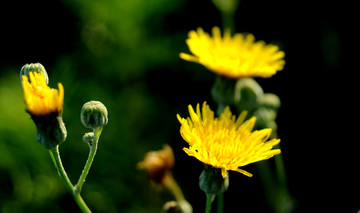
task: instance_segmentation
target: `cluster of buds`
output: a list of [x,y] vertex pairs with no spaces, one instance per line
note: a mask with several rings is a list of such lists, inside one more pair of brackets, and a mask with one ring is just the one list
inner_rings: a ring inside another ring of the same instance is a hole
[[252,78],[229,79],[227,78],[218,76],[214,85],[212,89],[212,98],[216,101],[218,105],[218,109],[217,113],[220,114],[224,109],[226,105],[234,106],[239,112],[244,111],[248,111],[248,117],[256,116],[257,120],[255,125],[255,129],[271,128],[275,137],[276,133],[277,126],[275,120],[277,116],[277,113],[281,103],[279,97],[272,93],[265,93],[259,84]]

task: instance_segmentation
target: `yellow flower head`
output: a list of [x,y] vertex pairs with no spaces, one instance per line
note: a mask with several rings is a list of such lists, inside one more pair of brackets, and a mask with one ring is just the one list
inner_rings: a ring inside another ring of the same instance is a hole
[[232,38],[229,30],[225,31],[222,38],[219,27],[214,27],[212,30],[213,37],[204,32],[202,28],[198,28],[197,31],[189,31],[189,38],[185,41],[193,55],[191,55],[184,53],[180,53],[180,57],[185,60],[199,63],[216,73],[230,78],[251,77],[270,77],[278,71],[282,70],[285,63],[283,59],[285,55],[284,51],[279,51],[278,46],[269,44],[267,46],[264,41],[259,41],[255,42],[255,37],[251,34],[246,34],[248,35],[237,33]]
[[281,141],[278,139],[274,139],[267,141],[271,133],[272,129],[265,129],[252,132],[257,117],[253,117],[244,122],[246,113],[242,113],[237,119],[231,112],[227,106],[219,118],[214,118],[214,113],[204,101],[201,112],[198,104],[195,112],[192,106],[189,104],[189,112],[190,116],[186,119],[176,115],[181,124],[180,133],[184,140],[189,144],[189,148],[183,148],[188,155],[196,158],[202,162],[216,168],[221,169],[223,178],[225,178],[228,170],[236,171],[250,177],[253,175],[239,168],[245,165],[270,158],[277,154],[280,154],[281,149],[271,149]]
[[25,99],[25,102],[27,107],[27,111],[32,115],[40,116],[47,115],[53,113],[59,113],[62,111],[64,96],[64,90],[62,84],[58,83],[59,90],[51,88],[47,86],[45,77],[43,72],[29,72],[29,79],[27,75],[22,75],[22,82]]

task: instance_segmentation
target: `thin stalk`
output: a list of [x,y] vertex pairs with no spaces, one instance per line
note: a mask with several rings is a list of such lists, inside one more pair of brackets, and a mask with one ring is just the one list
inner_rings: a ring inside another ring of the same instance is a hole
[[234,18],[234,14],[235,10],[234,12],[229,12],[221,11],[222,23],[223,29],[230,29],[231,33],[235,34],[234,33],[236,32],[235,27]]
[[166,174],[163,180],[163,184],[174,196],[183,213],[192,213],[193,211],[192,207],[188,201],[185,198],[183,194],[181,189],[174,178],[173,177],[171,173],[169,172],[170,173]]
[[[274,156],[276,171],[278,179],[279,186],[278,187],[277,197],[275,207],[276,212],[291,212],[293,208],[293,202],[290,193],[289,193],[287,184],[285,167],[284,164],[283,157],[281,154],[279,155]],[[280,149],[280,145],[276,145],[278,146],[276,147]]]
[[171,174],[166,174],[163,181],[164,186],[172,193],[177,201],[186,201],[183,194],[181,189]]
[[93,128],[94,137],[93,142],[89,144],[90,149],[88,157],[86,163],[77,183],[74,188],[76,193],[80,194],[82,187],[85,181],[90,169],[96,153],[98,145],[98,141],[101,133],[102,131],[102,127],[94,129]]
[[223,213],[224,205],[224,192],[219,194],[218,193],[217,202],[217,213]]
[[[274,157],[275,161],[276,171],[278,175],[280,183],[284,186],[282,187],[286,187],[287,183],[286,185],[286,177],[285,168],[282,155],[280,154],[275,156]],[[280,145],[278,143],[277,148],[280,149]]]
[[81,194],[74,192],[76,191],[71,182],[62,164],[62,163],[59,151],[59,146],[57,146],[49,150],[50,154],[51,157],[57,169],[59,175],[64,182],[66,186],[71,193],[74,199],[81,210],[85,213],[91,213],[91,211],[86,204],[80,195]]
[[210,213],[211,211],[211,209],[212,203],[215,197],[215,195],[211,194],[206,194],[206,204],[205,213]]

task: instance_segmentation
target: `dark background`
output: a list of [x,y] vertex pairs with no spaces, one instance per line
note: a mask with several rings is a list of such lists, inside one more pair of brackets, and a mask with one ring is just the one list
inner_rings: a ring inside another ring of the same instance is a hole
[[[177,56],[181,52],[189,52],[185,42],[188,31],[201,27],[208,33],[213,26],[221,26],[221,15],[211,1],[201,0],[107,1],[9,1],[2,5],[0,42],[1,46],[0,73],[0,212],[78,212],[76,205],[58,177],[46,150],[35,139],[35,128],[26,112],[18,74],[25,63],[41,62],[46,68],[50,77],[50,85],[55,88],[57,82],[62,82],[65,88],[64,118],[69,134],[68,140],[60,147],[65,167],[73,182],[78,178],[87,154],[87,147],[80,140],[85,131],[78,118],[82,104],[92,99],[102,101],[109,109],[109,123],[104,129],[98,152],[82,193],[85,200],[95,212],[159,212],[160,206],[171,198],[150,185],[143,172],[136,170],[136,163],[141,160],[147,151],[160,149],[164,143],[170,144],[175,152],[176,164],[173,172],[195,212],[202,212],[205,204],[205,197],[198,187],[198,177],[202,169],[201,163],[185,154],[181,149],[187,144],[181,139],[176,113],[187,116],[187,105],[208,101],[213,110],[217,106],[212,102],[210,92],[215,76],[200,65],[183,61]],[[259,1],[241,0],[235,16],[236,32],[252,32],[258,40],[278,44],[286,53],[284,70],[267,79],[256,78],[265,91],[277,94],[282,102],[277,121],[289,190],[295,201],[295,212],[355,212],[359,209],[358,140],[355,136],[358,121],[357,86],[358,37],[355,32],[358,25],[354,6],[345,1]],[[251,165],[245,169],[255,175],[252,179],[234,172],[230,173],[230,186],[225,195],[225,213],[237,209],[241,212],[269,212],[255,167]]]

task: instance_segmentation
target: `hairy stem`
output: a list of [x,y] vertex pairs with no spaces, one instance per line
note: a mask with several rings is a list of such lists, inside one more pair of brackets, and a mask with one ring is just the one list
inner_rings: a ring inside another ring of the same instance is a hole
[[85,213],[91,213],[91,211],[86,204],[78,192],[77,194],[76,191],[71,182],[62,164],[62,163],[59,151],[59,146],[57,146],[49,150],[50,152],[51,157],[57,169],[59,175],[64,182],[66,186],[71,193],[74,199],[81,210]]
[[74,187],[77,193],[80,193],[83,185],[85,181],[90,169],[96,153],[98,145],[98,141],[101,133],[102,131],[102,127],[92,130],[94,131],[94,138],[92,143],[89,143],[90,150],[87,161],[77,183]]

